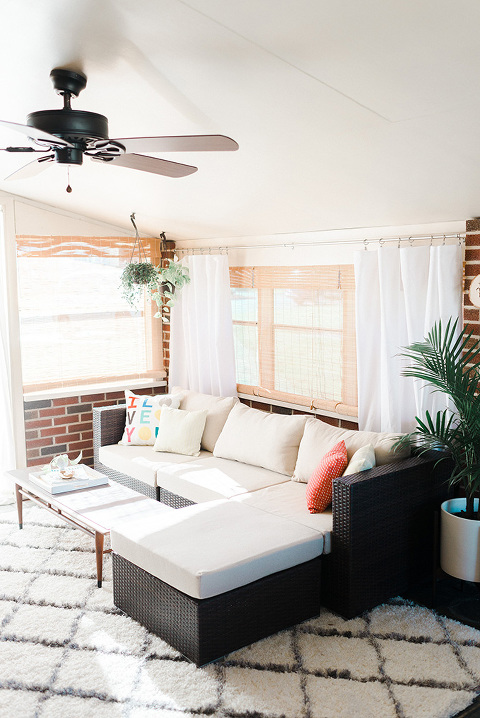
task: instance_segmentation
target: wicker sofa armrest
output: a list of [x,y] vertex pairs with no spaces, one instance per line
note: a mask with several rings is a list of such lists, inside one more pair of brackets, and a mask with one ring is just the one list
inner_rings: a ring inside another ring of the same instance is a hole
[[93,407],[93,433],[94,455],[95,461],[98,461],[98,451],[101,446],[109,445],[118,443],[121,439],[125,428],[126,412],[126,404],[103,407]]
[[154,499],[159,500],[159,487],[151,486],[146,483],[114,469],[102,463],[99,458],[99,451],[102,446],[117,444],[122,438],[125,426],[126,416],[126,404],[103,407],[97,407],[93,408],[93,434],[94,456],[94,468],[104,474],[111,480],[119,483],[138,492],[146,495]]
[[435,534],[434,527],[435,511],[449,494],[448,481],[452,465],[447,461],[438,462],[436,457],[412,457],[398,462],[334,480],[332,505],[333,525],[331,554],[324,557],[322,603],[347,618],[355,616],[410,588],[434,572]]

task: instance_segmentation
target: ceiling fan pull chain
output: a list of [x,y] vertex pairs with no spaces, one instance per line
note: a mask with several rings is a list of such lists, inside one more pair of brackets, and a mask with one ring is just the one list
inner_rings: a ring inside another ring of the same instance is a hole
[[66,191],[67,193],[71,193],[72,192],[72,188],[70,185],[70,165],[67,165],[67,184]]

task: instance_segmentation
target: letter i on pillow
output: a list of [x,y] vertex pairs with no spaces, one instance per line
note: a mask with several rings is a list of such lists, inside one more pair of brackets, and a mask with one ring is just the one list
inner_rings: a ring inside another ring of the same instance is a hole
[[321,513],[329,506],[332,500],[332,485],[333,479],[340,477],[347,466],[347,452],[344,440],[342,440],[331,449],[322,459],[312,474],[307,484],[306,494],[307,506],[310,513]]

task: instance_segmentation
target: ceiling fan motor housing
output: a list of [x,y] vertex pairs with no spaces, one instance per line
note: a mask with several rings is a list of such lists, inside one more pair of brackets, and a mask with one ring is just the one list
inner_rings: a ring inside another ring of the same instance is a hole
[[83,153],[92,141],[108,139],[108,121],[106,117],[98,113],[76,110],[60,109],[62,110],[46,110],[30,113],[27,117],[26,125],[30,126],[66,140],[75,146],[71,148],[54,148],[56,161],[62,163],[82,165],[83,160]]

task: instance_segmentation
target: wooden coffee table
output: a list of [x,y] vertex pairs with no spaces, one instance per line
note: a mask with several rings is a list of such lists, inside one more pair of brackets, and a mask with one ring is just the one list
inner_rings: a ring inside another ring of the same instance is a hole
[[19,528],[23,529],[23,496],[55,515],[66,523],[93,537],[95,541],[96,564],[98,587],[102,586],[103,562],[103,554],[110,552],[110,548],[104,552],[104,540],[113,524],[143,515],[147,516],[152,513],[162,513],[170,508],[160,503],[126,487],[116,482],[111,481],[106,485],[52,495],[29,479],[29,469],[17,469],[6,473],[14,481]]

